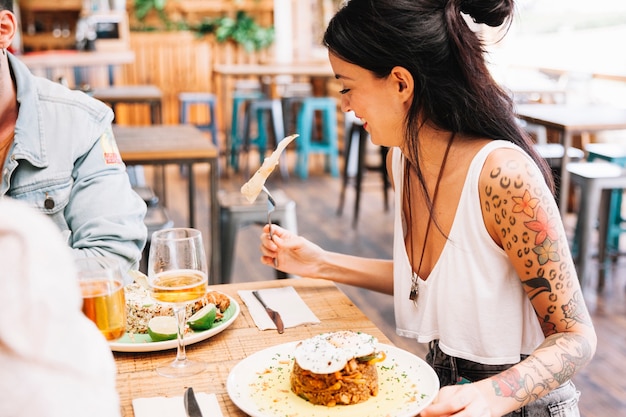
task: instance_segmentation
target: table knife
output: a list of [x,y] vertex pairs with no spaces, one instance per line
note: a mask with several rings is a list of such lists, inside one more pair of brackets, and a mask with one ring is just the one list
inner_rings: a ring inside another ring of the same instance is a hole
[[266,311],[271,320],[275,323],[278,333],[281,334],[284,332],[284,325],[280,314],[276,311],[268,307],[263,300],[257,290],[252,292],[255,297],[261,304]]
[[202,413],[196,398],[192,387],[190,387],[185,391],[184,398],[184,403],[187,415],[187,417],[203,417]]

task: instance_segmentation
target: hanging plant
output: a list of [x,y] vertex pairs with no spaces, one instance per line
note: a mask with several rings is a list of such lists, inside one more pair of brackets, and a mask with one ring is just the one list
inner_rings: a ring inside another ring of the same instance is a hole
[[145,30],[151,30],[156,29],[145,26],[145,20],[150,13],[154,11],[158,16],[160,21],[165,24],[166,27],[169,26],[167,14],[165,12],[165,7],[167,3],[167,0],[133,0],[132,10],[136,19],[143,25],[140,29]]
[[243,46],[245,50],[249,52],[261,50],[269,46],[274,42],[274,27],[262,27],[257,24],[254,19],[243,11],[238,11],[235,19],[225,16],[214,19],[206,19],[199,25],[192,28],[200,36],[208,34],[214,34],[218,42],[222,43],[231,40]]
[[222,43],[232,41],[241,45],[248,52],[257,51],[268,47],[273,43],[275,34],[273,27],[263,27],[257,24],[255,20],[245,12],[241,10],[237,12],[235,18],[224,16],[212,19],[205,18],[199,25],[190,25],[183,20],[173,22],[168,16],[166,9],[168,0],[134,0],[132,8],[135,18],[142,26],[133,28],[132,30],[153,31],[161,30],[157,27],[149,26],[146,22],[147,17],[154,11],[166,30],[189,30],[197,33],[199,37],[210,34],[215,35],[218,42]]

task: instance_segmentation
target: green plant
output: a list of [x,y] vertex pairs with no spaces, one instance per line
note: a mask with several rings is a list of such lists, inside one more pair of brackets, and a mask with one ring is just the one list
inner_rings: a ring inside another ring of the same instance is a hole
[[[256,23],[252,17],[242,10],[238,11],[235,18],[224,16],[212,19],[204,19],[199,25],[189,25],[185,20],[172,22],[165,11],[168,0],[134,0],[132,8],[137,21],[143,25],[132,30],[151,31],[159,30],[159,28],[146,25],[145,21],[147,16],[154,11],[167,30],[188,30],[196,32],[199,37],[210,34],[214,34],[218,42],[222,43],[231,40],[243,46],[245,50],[249,52],[261,50],[273,44],[275,33],[273,27],[262,27]],[[238,4],[238,0],[233,0]]]
[[197,32],[199,36],[210,34],[215,34],[217,41],[221,43],[231,40],[242,45],[246,51],[250,52],[268,47],[274,40],[274,27],[262,27],[257,24],[254,19],[243,11],[238,11],[235,19],[227,16],[223,16],[215,19],[205,19],[200,25],[190,28]]
[[166,12],[166,7],[168,0],[133,0],[132,10],[137,21],[141,23],[142,26],[138,28],[137,27],[131,28],[134,30],[142,30],[144,31],[159,30],[155,27],[147,26],[145,22],[147,16],[154,11],[167,30],[172,28],[172,22],[170,21]]

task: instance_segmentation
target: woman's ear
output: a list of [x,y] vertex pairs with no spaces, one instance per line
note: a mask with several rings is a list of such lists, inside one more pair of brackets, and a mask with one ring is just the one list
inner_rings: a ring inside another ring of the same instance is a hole
[[404,100],[408,100],[412,99],[414,89],[414,85],[413,78],[410,72],[404,67],[397,66],[392,69],[390,75],[391,81],[397,85],[397,90]]
[[14,14],[6,10],[0,10],[0,49],[4,49],[8,48],[11,44],[15,35],[17,27],[17,23],[16,18]]

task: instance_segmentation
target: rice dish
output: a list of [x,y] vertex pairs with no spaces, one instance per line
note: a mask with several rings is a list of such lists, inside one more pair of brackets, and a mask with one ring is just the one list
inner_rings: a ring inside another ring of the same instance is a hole
[[367,334],[347,331],[325,333],[303,341],[296,346],[294,365],[290,375],[290,382],[291,390],[297,395],[313,404],[329,406],[357,404],[366,401],[371,397],[378,395],[378,375],[376,363],[385,359],[384,353],[376,351],[377,339]]

